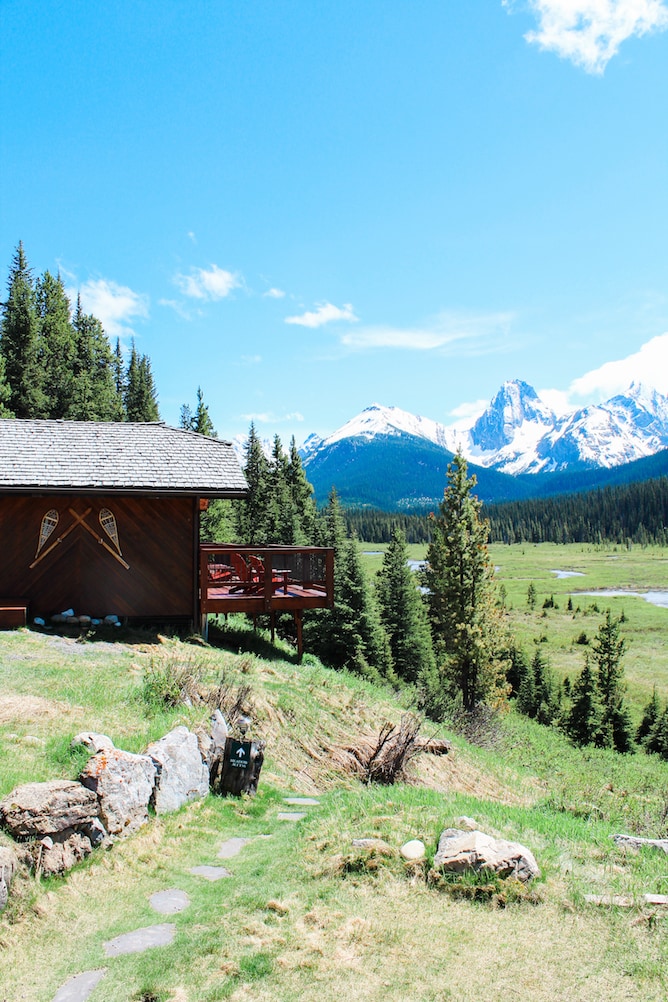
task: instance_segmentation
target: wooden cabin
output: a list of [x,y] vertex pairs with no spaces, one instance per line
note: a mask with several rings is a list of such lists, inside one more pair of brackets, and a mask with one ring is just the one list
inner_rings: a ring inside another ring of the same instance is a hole
[[208,498],[242,498],[248,487],[230,443],[158,423],[119,423],[0,419],[0,626],[16,626],[28,616],[47,619],[66,610],[97,618],[115,613],[120,619],[185,621],[204,626],[209,612],[274,612],[274,606],[293,611],[300,624],[301,609],[333,604],[332,552],[313,548],[276,548],[254,549],[207,544],[199,546],[200,511]]

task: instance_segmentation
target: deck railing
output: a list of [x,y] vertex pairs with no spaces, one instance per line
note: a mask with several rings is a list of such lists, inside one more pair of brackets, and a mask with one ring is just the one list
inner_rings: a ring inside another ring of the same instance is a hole
[[292,612],[297,626],[298,646],[301,655],[301,617],[304,609],[331,608],[334,603],[334,551],[330,548],[301,546],[244,546],[232,544],[200,543],[199,589],[202,630],[206,634],[208,614],[239,612],[255,615],[270,613],[273,637],[275,612]]

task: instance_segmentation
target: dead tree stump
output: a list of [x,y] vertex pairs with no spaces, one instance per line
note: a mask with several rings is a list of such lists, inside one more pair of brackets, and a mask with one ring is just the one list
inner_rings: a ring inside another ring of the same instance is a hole
[[229,737],[226,739],[222,757],[214,757],[210,769],[210,787],[213,792],[220,795],[239,795],[244,794],[255,795],[264,758],[264,741],[240,741]]

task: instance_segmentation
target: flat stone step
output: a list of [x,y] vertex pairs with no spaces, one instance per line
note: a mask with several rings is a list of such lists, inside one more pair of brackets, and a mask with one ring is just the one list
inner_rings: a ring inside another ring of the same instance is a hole
[[168,945],[174,940],[176,926],[172,924],[162,924],[142,928],[122,935],[104,943],[105,956],[110,957],[141,952],[155,947]]
[[106,974],[106,968],[83,972],[71,978],[61,986],[54,997],[52,1002],[86,1002],[92,992]]
[[279,812],[277,815],[278,820],[283,820],[296,822],[306,817],[306,812]]
[[321,802],[317,799],[308,797],[289,797],[282,800],[285,804],[297,806],[318,806]]
[[234,876],[227,868],[220,866],[203,865],[191,868],[189,872],[194,875],[201,877],[212,882],[225,878]]
[[241,850],[249,840],[245,838],[237,837],[232,837],[221,844],[217,857],[221,859],[229,859],[234,857],[239,854]]
[[189,906],[190,900],[187,894],[179,889],[172,888],[154,893],[149,900],[151,907],[160,914],[169,915],[176,914],[182,911]]

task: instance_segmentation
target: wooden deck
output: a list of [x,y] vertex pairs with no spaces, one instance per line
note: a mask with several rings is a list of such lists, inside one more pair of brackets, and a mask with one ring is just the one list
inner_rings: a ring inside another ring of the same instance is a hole
[[303,609],[332,608],[334,603],[334,556],[331,548],[274,546],[260,547],[205,543],[200,545],[200,606],[202,630],[205,634],[208,614],[240,612],[252,615],[271,614],[272,632],[276,613],[292,612],[296,622],[299,654],[302,654],[301,619]]

